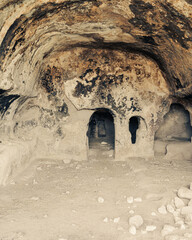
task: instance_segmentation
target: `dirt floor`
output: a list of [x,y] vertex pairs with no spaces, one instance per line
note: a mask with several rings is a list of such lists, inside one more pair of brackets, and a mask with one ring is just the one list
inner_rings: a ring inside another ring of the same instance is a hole
[[[188,161],[175,161],[149,160],[148,159],[130,159],[126,162],[117,162],[110,160],[106,160],[82,162],[71,162],[67,164],[60,161],[59,162],[43,159],[35,161],[28,169],[5,187],[0,187],[0,240],[87,240],[91,239],[100,240],[159,240],[164,238],[161,234],[163,226],[167,224],[175,227],[175,230],[170,233],[165,239],[184,240],[192,240],[192,226],[186,225],[176,226],[174,222],[173,214],[168,212],[164,214],[158,213],[158,208],[163,205],[167,206],[175,197],[178,189],[183,186],[188,186],[192,181],[192,162]],[[143,219],[143,225],[138,228],[135,235],[130,233],[129,217],[139,214]],[[150,232],[146,230],[146,226],[152,226],[157,228]]]

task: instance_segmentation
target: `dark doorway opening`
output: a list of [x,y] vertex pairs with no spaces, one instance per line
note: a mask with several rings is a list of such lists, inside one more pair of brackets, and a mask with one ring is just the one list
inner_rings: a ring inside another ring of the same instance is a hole
[[132,144],[135,144],[136,142],[136,134],[137,130],[139,127],[139,117],[133,116],[135,117],[131,117],[129,121],[129,130],[131,134],[131,140]]
[[89,149],[95,150],[99,150],[97,152],[100,156],[101,158],[101,155],[107,155],[113,157],[114,153],[115,143],[115,133],[114,120],[112,115],[109,110],[105,109],[99,109],[95,112],[94,112],[90,119],[89,123],[88,132],[88,139]]

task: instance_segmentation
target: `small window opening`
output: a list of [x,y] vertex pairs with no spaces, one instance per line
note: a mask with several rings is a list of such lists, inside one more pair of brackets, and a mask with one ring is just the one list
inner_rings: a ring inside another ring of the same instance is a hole
[[139,127],[139,118],[134,116],[135,117],[131,117],[129,121],[129,130],[131,134],[131,140],[132,144],[135,144],[136,142],[136,134],[137,130]]

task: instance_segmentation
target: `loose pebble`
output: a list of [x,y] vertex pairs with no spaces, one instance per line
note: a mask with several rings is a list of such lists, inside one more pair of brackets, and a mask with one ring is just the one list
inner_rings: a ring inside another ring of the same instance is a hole
[[133,204],[134,198],[132,196],[127,198],[127,202],[131,204],[132,202]]
[[176,208],[181,208],[185,206],[185,204],[183,200],[177,197],[175,197],[174,201]]
[[178,193],[178,197],[186,199],[192,199],[192,190],[189,189],[185,187],[181,187],[178,191],[177,195]]
[[134,214],[134,211],[132,210],[129,211],[130,214]]
[[180,226],[180,230],[185,230],[186,228],[185,224],[181,224]]
[[107,218],[104,218],[103,222],[108,223],[109,221],[110,220],[106,217]]
[[[173,216],[175,217],[179,217],[180,215],[180,213],[181,209],[177,209],[177,210],[173,212]],[[179,210],[179,211],[178,212],[178,210]]]
[[129,218],[129,225],[134,226],[138,229],[139,227],[143,225],[143,219],[140,215],[136,215]]
[[175,225],[180,226],[184,224],[184,221],[181,219],[177,221],[176,220]]
[[66,164],[68,164],[72,161],[69,159],[63,159],[63,163]]
[[31,201],[32,200],[36,201],[39,200],[39,197],[31,197]]
[[154,212],[151,213],[152,216],[156,216],[157,214]]
[[191,225],[192,225],[192,214],[188,214],[185,216],[185,220],[184,220],[186,224]]
[[184,215],[188,214],[192,214],[192,206],[185,206],[187,207],[183,207],[181,210],[181,214]]
[[135,235],[136,235],[136,233],[137,231],[135,226],[130,226],[129,231],[130,234]]
[[172,205],[168,204],[167,206],[167,210],[169,213],[173,213],[174,211],[174,209]]
[[148,225],[150,226],[146,226],[146,230],[147,232],[151,232],[155,230],[156,230],[156,226],[154,225]]
[[163,237],[173,232],[173,230],[174,232],[176,228],[170,225],[164,225],[163,230],[162,228],[161,234]]
[[178,224],[176,223],[182,221],[182,218],[177,216],[174,216],[175,224]]
[[120,217],[116,217],[118,218],[114,218],[113,222],[116,223],[118,223],[120,221]]
[[165,206],[164,205],[160,207],[159,206],[158,211],[159,213],[164,215],[167,214],[167,211]]
[[76,167],[77,170],[81,168],[81,165],[79,163]]
[[98,202],[100,203],[104,203],[104,198],[102,197],[98,197]]
[[142,198],[135,198],[134,201],[137,202],[142,202]]
[[34,178],[33,181],[33,185],[37,185],[38,183]]

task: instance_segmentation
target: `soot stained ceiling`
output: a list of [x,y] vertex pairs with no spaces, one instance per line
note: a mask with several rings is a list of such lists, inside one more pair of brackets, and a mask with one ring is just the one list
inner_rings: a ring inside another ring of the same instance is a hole
[[[1,18],[0,30],[0,76],[3,80],[1,83],[1,99],[10,99],[13,101],[21,95],[30,95],[35,85],[39,80],[39,76],[44,71],[44,65],[49,62],[49,58],[66,51],[70,49],[77,48],[100,49],[108,49],[117,50],[125,52],[133,52],[142,54],[156,62],[168,84],[170,93],[173,97],[190,100],[192,96],[192,87],[191,80],[192,76],[191,55],[192,43],[191,45],[192,35],[191,15],[192,11],[191,1],[176,0],[152,1],[142,0],[118,1],[114,0],[68,1],[60,0],[56,1],[44,0],[40,1],[34,0],[20,0],[16,1],[3,1],[0,5]],[[10,100],[7,103],[11,104]]]

